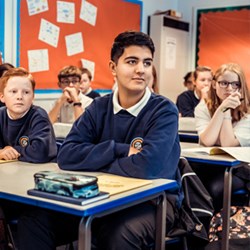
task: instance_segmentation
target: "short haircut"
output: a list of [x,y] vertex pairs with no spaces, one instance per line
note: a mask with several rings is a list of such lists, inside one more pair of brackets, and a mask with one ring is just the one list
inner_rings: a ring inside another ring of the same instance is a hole
[[78,77],[80,81],[81,77],[81,71],[78,67],[71,65],[70,66],[66,66],[60,70],[59,75],[58,73],[58,78],[59,82],[60,82],[62,78],[71,77]]
[[9,79],[13,77],[25,77],[29,79],[32,85],[33,93],[35,89],[35,81],[32,75],[25,69],[21,67],[16,67],[18,68],[12,68],[5,72],[3,76],[0,79],[0,92],[4,93],[3,92],[6,86]]
[[146,34],[142,32],[134,31],[126,31],[122,33],[121,33],[115,38],[111,51],[111,60],[116,63],[117,63],[119,58],[121,57],[124,52],[125,48],[129,47],[130,46],[143,46],[148,47],[152,54],[152,58],[154,55],[155,49],[154,44],[151,38]]
[[184,78],[184,82],[187,82],[191,76],[192,79],[193,77],[193,72],[191,71],[187,73],[183,78]]
[[91,70],[89,70],[86,68],[80,68],[80,69],[82,73],[83,74],[87,74],[88,77],[91,82],[92,79],[92,75],[90,71]]
[[198,77],[198,74],[201,72],[210,72],[213,78],[213,73],[211,68],[207,66],[197,66],[193,74],[194,80],[196,81]]

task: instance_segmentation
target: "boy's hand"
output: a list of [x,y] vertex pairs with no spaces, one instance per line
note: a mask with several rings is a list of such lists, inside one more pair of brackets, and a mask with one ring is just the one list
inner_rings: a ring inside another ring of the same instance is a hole
[[78,96],[78,92],[76,88],[68,87],[66,87],[63,92],[64,95],[66,99],[69,103],[75,102],[79,102]]
[[0,159],[7,160],[13,160],[18,159],[19,156],[20,158],[20,153],[17,152],[19,151],[16,151],[13,147],[9,146],[8,146],[4,147],[4,148],[0,150]]
[[139,150],[133,147],[130,147],[128,155],[129,156],[139,153],[141,150]]

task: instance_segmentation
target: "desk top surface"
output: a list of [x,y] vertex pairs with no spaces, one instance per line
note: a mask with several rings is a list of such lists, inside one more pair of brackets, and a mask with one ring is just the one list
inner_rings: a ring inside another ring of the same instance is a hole
[[196,151],[198,152],[192,151],[194,152],[189,151],[185,151],[185,149],[197,148],[197,149],[201,146],[197,143],[188,143],[182,142],[180,143],[182,151],[181,152],[181,156],[185,157],[186,158],[190,161],[196,162],[205,163],[216,165],[229,166],[234,166],[239,164],[241,162],[239,161],[233,157],[227,154],[213,155],[211,155],[201,152]]
[[[0,164],[0,198],[3,198],[19,202],[59,211],[81,216],[85,216],[101,212],[114,207],[125,205],[131,202],[148,197],[148,196],[157,194],[166,190],[171,190],[177,187],[176,180],[159,179],[153,180],[151,184],[115,195],[113,195],[109,198],[82,206],[36,197],[28,195],[26,190],[34,188],[34,173],[44,170],[57,171],[61,172],[56,163],[36,164],[15,161],[17,162],[12,162]],[[92,175],[104,174],[103,173],[85,172],[81,173]]]

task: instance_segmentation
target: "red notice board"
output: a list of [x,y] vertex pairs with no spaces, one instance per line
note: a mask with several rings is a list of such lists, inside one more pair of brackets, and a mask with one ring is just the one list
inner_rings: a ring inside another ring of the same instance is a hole
[[250,6],[243,6],[241,7],[223,8],[200,11],[198,18],[198,32],[197,55],[197,59],[196,61],[197,65],[206,65],[211,67],[215,71],[222,64],[231,62],[238,63],[243,69],[246,75],[248,85],[250,88],[250,69],[249,65],[250,61]]
[[[48,63],[49,69],[32,73],[37,83],[36,89],[49,90],[57,89],[57,75],[60,69],[67,65],[72,65],[81,66],[81,59],[92,61],[95,63],[94,80],[92,86],[95,89],[111,89],[114,81],[108,67],[110,56],[110,51],[113,41],[117,34],[126,30],[141,30],[141,14],[142,2],[135,0],[131,1],[119,0],[107,0],[103,1],[97,0],[86,0],[90,4],[96,8],[96,19],[95,26],[81,19],[80,16],[81,5],[85,0],[71,0],[63,1],[47,0],[48,6],[47,10],[34,15],[29,15],[28,1],[24,0],[20,0],[20,6],[19,51],[19,66],[29,69],[28,52],[34,50],[47,50],[48,58]],[[57,47],[52,46],[45,42],[38,39],[40,30],[41,20],[43,19],[59,27],[59,37]],[[65,2],[74,3],[75,9],[75,20],[74,24],[68,23],[57,22],[57,2]],[[73,55],[67,55],[65,36],[81,32],[82,36],[84,51]]]

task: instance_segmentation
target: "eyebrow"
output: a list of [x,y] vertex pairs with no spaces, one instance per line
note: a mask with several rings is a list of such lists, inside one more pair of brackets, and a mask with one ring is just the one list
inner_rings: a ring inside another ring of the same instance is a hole
[[[138,60],[140,58],[133,56],[129,56],[125,58],[125,60],[130,59],[134,59]],[[147,58],[143,59],[143,61],[147,60],[148,61],[153,61],[153,59],[151,58]]]

